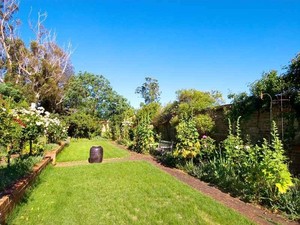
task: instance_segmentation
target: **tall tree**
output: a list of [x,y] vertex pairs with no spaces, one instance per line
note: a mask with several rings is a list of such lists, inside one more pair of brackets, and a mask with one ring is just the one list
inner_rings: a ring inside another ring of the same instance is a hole
[[47,13],[39,13],[36,24],[30,26],[35,35],[35,39],[30,43],[30,47],[26,47],[22,39],[17,36],[15,31],[20,21],[14,18],[15,13],[19,8],[19,2],[16,0],[0,0],[0,81],[11,84],[22,91],[28,101],[34,102],[38,103],[51,112],[56,111],[61,108],[60,106],[64,97],[63,92],[64,87],[71,75],[73,75],[73,68],[70,59],[71,52],[70,45],[64,50],[56,43],[56,36],[44,27],[43,23],[47,17]]
[[19,22],[18,20],[14,19],[14,14],[18,11],[19,7],[18,2],[15,0],[0,0],[0,81],[4,83],[4,74],[12,72],[13,62],[13,61],[11,53],[11,49],[14,48],[14,42],[16,38],[15,30]]
[[44,14],[39,13],[37,21],[35,26],[31,25],[31,27],[36,36],[35,40],[30,43],[30,49],[21,48],[19,52],[19,58],[17,59],[19,71],[25,78],[25,87],[28,94],[33,96],[33,100],[41,104],[45,108],[50,111],[54,111],[58,109],[64,97],[63,90],[69,79],[73,74],[73,68],[70,59],[71,53],[70,46],[65,50],[60,47],[56,42],[56,34],[52,35],[51,32],[46,29],[43,24],[47,17],[47,14],[43,13]]
[[105,77],[101,75],[97,75],[86,72],[80,72],[78,75],[71,78],[66,91],[66,96],[64,102],[65,106],[70,109],[85,111],[87,113],[105,120],[110,118],[111,116],[119,114],[131,107],[130,106],[127,100],[123,97],[117,94],[112,88],[109,81]]
[[142,98],[144,98],[145,105],[153,102],[159,102],[161,93],[159,87],[159,85],[158,80],[154,79],[155,78],[146,77],[145,80],[146,80],[143,84],[142,86],[136,88],[136,89],[135,93],[140,94],[141,94]]

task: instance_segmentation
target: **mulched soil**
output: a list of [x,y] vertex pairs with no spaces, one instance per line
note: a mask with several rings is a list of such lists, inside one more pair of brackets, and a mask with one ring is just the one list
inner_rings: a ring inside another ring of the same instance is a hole
[[[242,201],[237,198],[231,196],[227,193],[225,193],[213,186],[189,175],[183,171],[173,168],[166,167],[156,161],[152,156],[139,154],[134,152],[130,152],[130,156],[125,158],[104,159],[102,163],[120,162],[136,160],[143,160],[149,162],[163,171],[171,175],[179,180],[184,183],[190,186],[204,194],[216,200],[226,206],[233,209],[238,212],[242,214],[251,220],[258,224],[265,225],[283,224],[290,225],[299,225],[300,223],[293,221],[289,221],[278,214],[275,214],[266,209],[259,206],[248,203]],[[71,166],[84,165],[89,164],[87,160],[86,161],[64,162],[56,163],[56,167],[66,167]],[[126,149],[122,146],[118,146],[124,149]]]

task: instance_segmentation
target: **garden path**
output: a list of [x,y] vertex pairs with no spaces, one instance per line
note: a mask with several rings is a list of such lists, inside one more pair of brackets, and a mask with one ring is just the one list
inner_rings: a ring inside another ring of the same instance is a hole
[[[263,225],[272,225],[276,224],[289,225],[299,225],[299,223],[294,221],[288,221],[281,216],[273,213],[257,205],[246,203],[225,193],[213,186],[189,175],[186,173],[178,169],[166,167],[159,163],[150,155],[139,154],[134,152],[130,152],[130,157],[120,158],[104,159],[103,163],[121,162],[128,161],[143,160],[149,162],[157,167],[162,170],[197,190],[206,195],[216,200],[226,206],[233,209],[238,212],[244,215],[251,220],[258,224]],[[62,162],[56,163],[56,167],[67,167],[72,166],[85,165],[89,164],[87,160],[86,161],[66,162]],[[118,146],[120,147],[128,151],[122,146]]]

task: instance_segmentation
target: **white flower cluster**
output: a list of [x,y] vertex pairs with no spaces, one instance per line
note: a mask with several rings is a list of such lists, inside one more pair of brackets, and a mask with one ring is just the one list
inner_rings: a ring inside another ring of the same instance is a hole
[[[34,140],[40,136],[46,136],[48,140],[53,142],[58,141],[64,139],[67,135],[67,130],[58,118],[53,116],[42,107],[37,107],[36,103],[32,103],[29,108],[12,108],[0,107],[0,121],[7,120],[7,124],[13,124],[17,125],[17,127],[22,129],[22,135],[27,139]],[[0,128],[7,133],[11,133],[15,131],[9,126],[4,126],[2,122],[2,126]]]
[[122,122],[122,126],[130,126],[134,123],[132,121],[126,120]]

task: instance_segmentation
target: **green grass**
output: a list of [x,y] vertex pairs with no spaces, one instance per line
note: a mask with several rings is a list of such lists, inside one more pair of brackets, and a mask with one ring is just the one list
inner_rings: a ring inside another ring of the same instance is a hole
[[201,194],[197,191],[179,181],[150,164],[146,162],[132,162],[127,162],[96,164],[72,167],[48,167],[41,176],[39,183],[32,191],[24,203],[16,209],[8,224],[54,224],[66,225],[69,224],[87,224],[91,225],[96,224],[140,224],[144,225],[163,224],[181,224],[185,225],[192,224],[220,224],[224,225],[228,224],[253,224],[242,216],[232,210]]
[[57,158],[57,162],[76,161],[88,160],[89,156],[90,147],[93,146],[97,146],[99,145],[103,147],[103,157],[104,159],[113,158],[118,158],[125,157],[129,155],[129,153],[123,149],[119,148],[115,145],[106,140],[100,140],[102,139],[96,140],[81,139],[75,140],[77,139],[72,139],[69,146],[65,147],[63,151],[59,154]]

